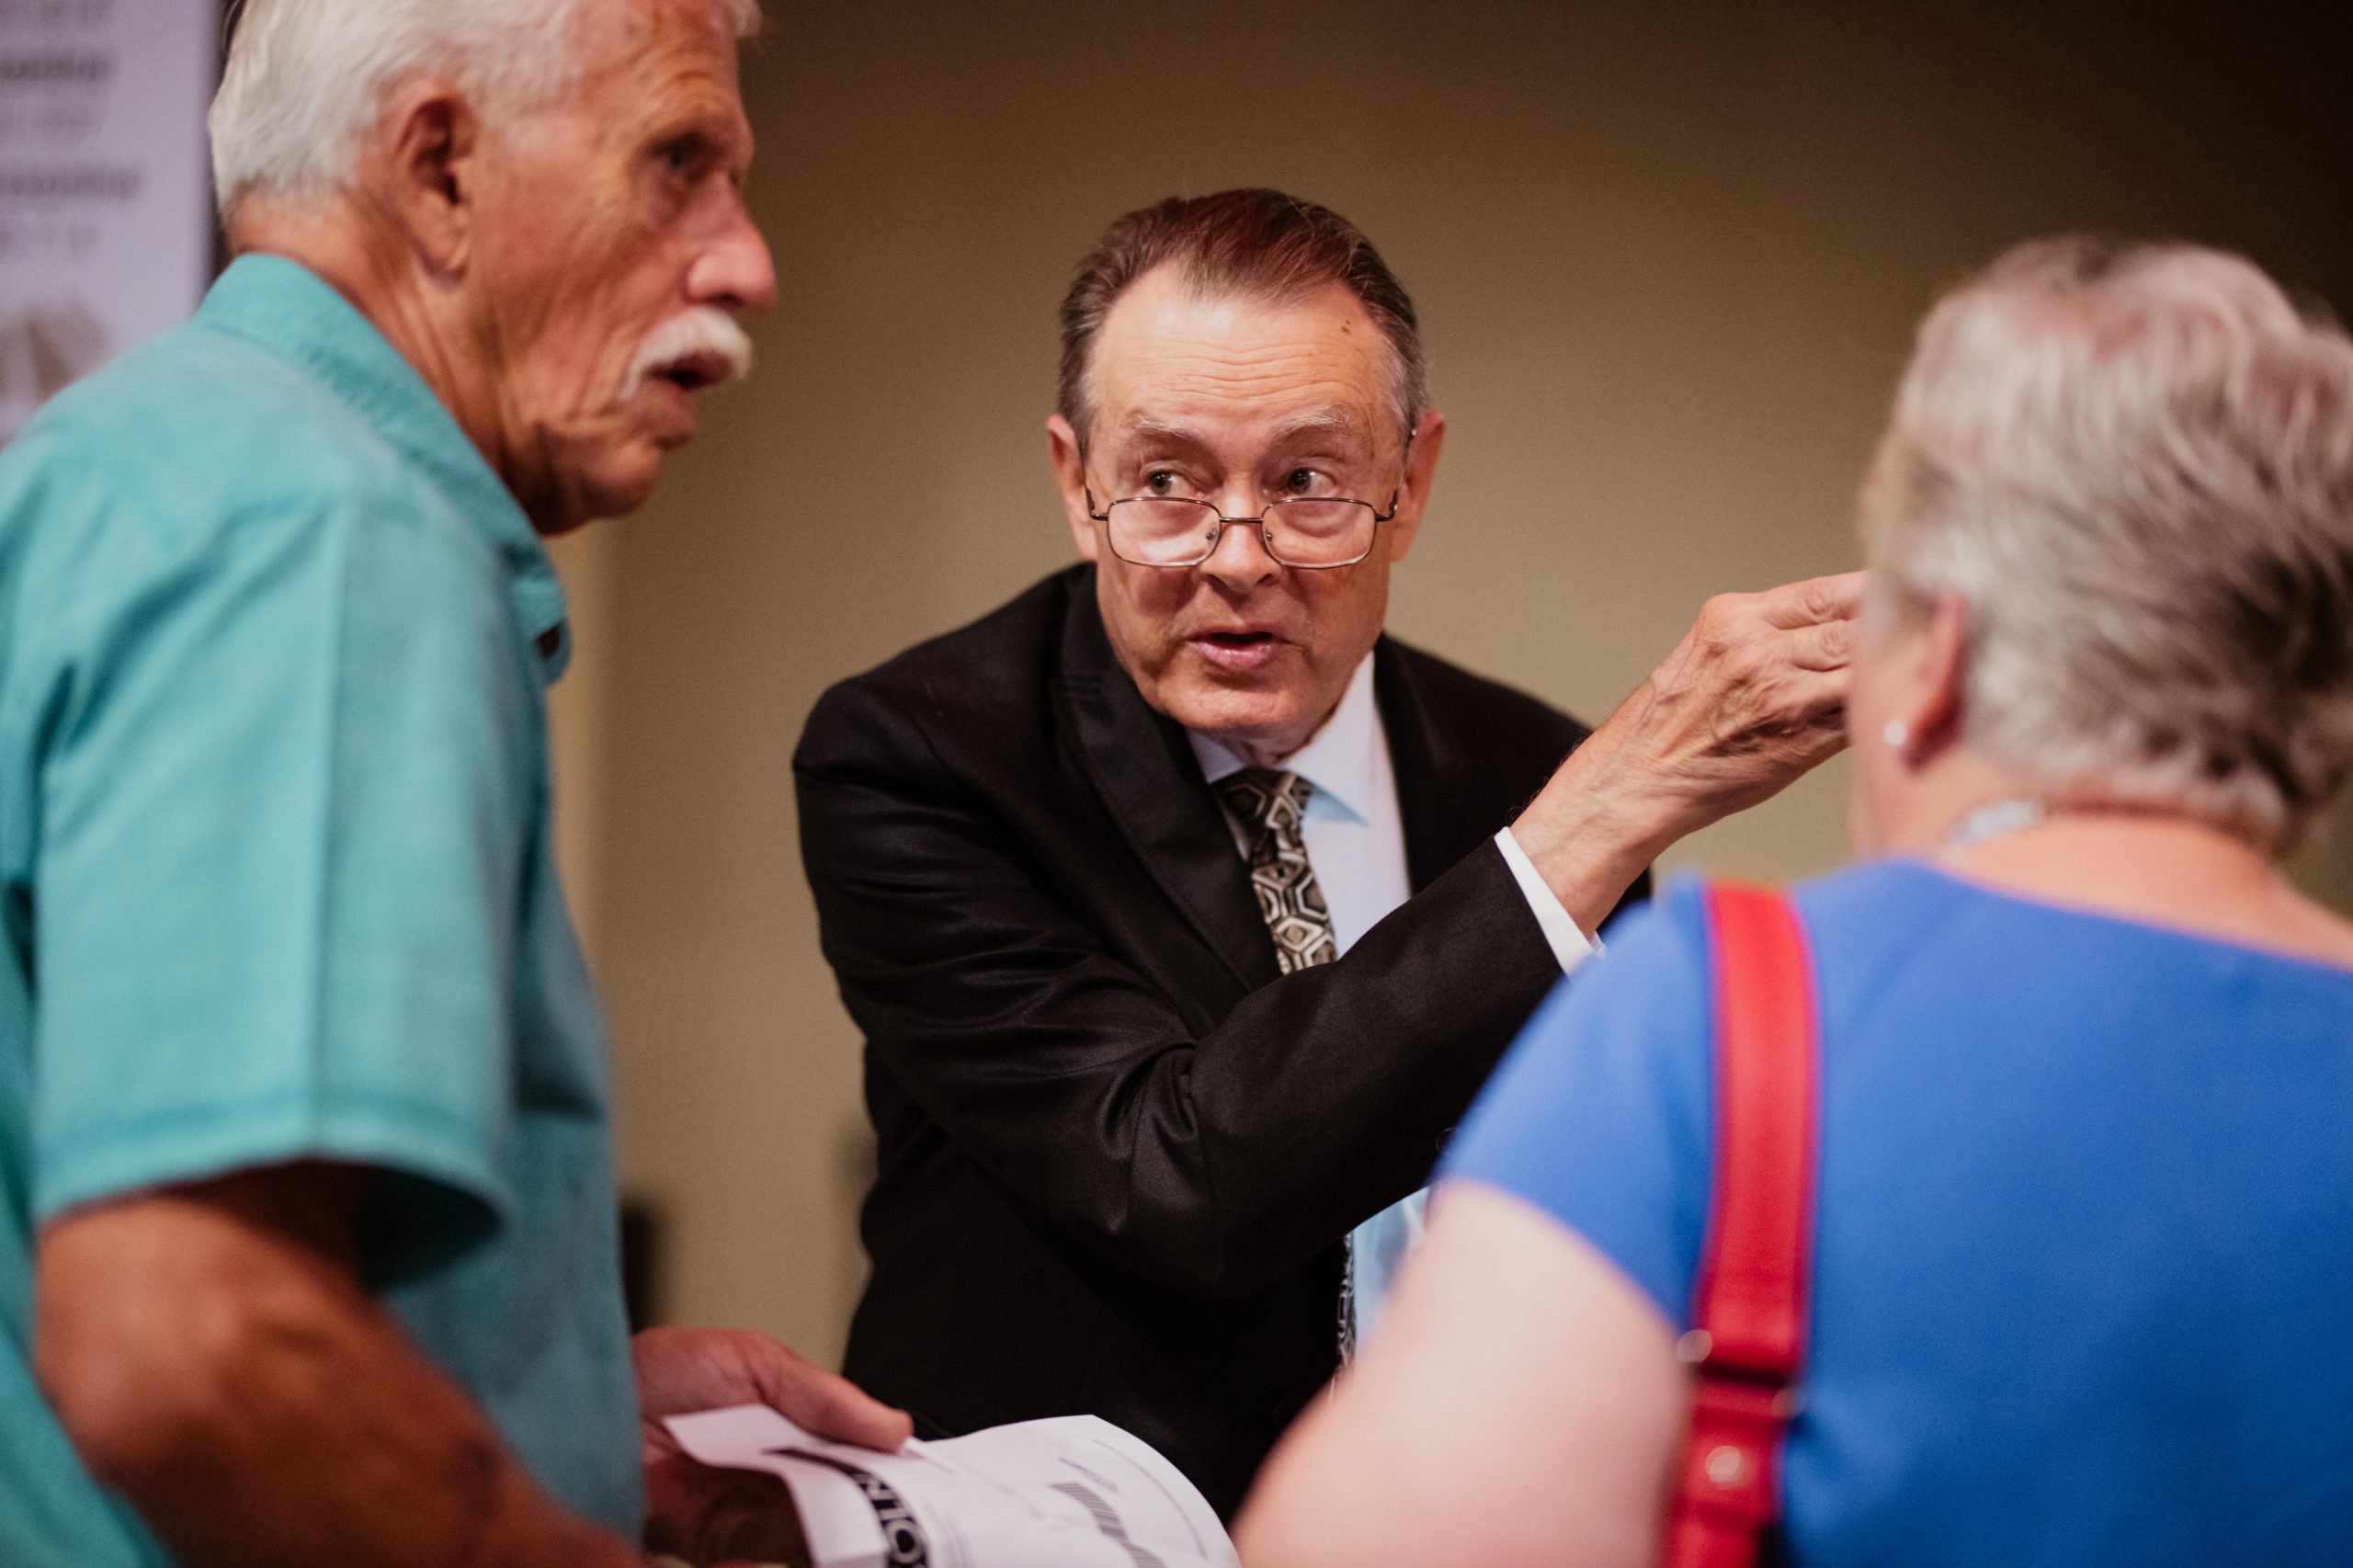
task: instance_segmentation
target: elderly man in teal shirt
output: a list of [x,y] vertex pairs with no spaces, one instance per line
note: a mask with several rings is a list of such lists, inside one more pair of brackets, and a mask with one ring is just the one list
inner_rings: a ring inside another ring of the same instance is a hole
[[627,1335],[619,1301],[604,1043],[551,860],[543,690],[568,656],[563,602],[539,537],[635,508],[694,423],[693,393],[748,368],[738,316],[772,302],[770,261],[738,195],[750,148],[734,69],[752,0],[251,0],[213,113],[215,168],[235,259],[191,323],[57,399],[0,459],[0,861],[7,947],[0,963],[0,1561],[17,1568],[153,1563],[632,1563],[642,1544],[701,1556],[760,1546],[712,1539],[722,1509],[654,1425],[665,1412],[763,1398],[832,1435],[892,1447],[905,1420],[754,1335]]

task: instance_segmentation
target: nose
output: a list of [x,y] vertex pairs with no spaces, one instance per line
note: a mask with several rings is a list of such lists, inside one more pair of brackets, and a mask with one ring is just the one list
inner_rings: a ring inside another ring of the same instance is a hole
[[733,199],[732,220],[698,257],[688,274],[688,288],[695,303],[710,305],[739,314],[762,312],[775,305],[778,290],[772,260],[767,245],[738,198]]
[[[1254,522],[1232,522],[1225,525],[1210,558],[1198,568],[1233,593],[1245,593],[1279,576],[1283,567],[1267,552],[1260,526]],[[1234,512],[1227,512],[1229,517],[1238,515]]]

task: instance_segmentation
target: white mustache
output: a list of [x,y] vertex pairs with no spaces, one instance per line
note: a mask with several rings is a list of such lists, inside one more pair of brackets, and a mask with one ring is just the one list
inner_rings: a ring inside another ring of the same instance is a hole
[[622,403],[633,397],[649,376],[694,358],[714,355],[725,362],[725,381],[739,380],[750,375],[755,355],[750,338],[731,315],[712,306],[694,307],[668,320],[651,333],[631,363],[620,396]]

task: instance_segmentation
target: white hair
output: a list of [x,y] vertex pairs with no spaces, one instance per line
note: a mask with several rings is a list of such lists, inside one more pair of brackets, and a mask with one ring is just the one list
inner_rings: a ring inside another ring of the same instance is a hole
[[1938,304],[1926,319],[1862,499],[1872,547],[1874,613],[1911,616],[1944,594],[1966,606],[1963,742],[1986,758],[2038,779],[2060,801],[2177,810],[2284,856],[2336,792],[2353,762],[2353,342],[2335,324],[2301,310],[2245,258],[2186,244],[2124,245],[2072,238],[2021,246]]
[[[224,223],[249,194],[301,199],[343,187],[360,141],[375,125],[392,94],[423,75],[449,79],[483,113],[501,116],[526,113],[561,97],[582,71],[589,20],[640,11],[643,0],[242,0],[232,18],[233,32],[223,76],[209,117],[216,197]],[[759,26],[759,0],[712,0],[737,37],[750,36]]]

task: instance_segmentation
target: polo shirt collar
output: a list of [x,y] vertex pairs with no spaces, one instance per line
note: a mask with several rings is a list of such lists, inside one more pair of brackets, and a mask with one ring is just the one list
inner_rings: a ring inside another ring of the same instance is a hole
[[570,642],[563,592],[544,547],[513,496],[427,383],[365,316],[329,283],[294,261],[269,254],[248,254],[234,260],[210,290],[196,318],[208,326],[243,339],[303,369],[426,472],[484,532],[503,562],[518,624],[551,683],[570,661]]
[[[1338,706],[1306,744],[1277,765],[1313,784],[1317,798],[1328,801],[1358,821],[1369,821],[1377,794],[1378,771],[1386,764],[1386,749],[1374,687],[1374,658],[1369,653],[1354,673]],[[1188,735],[1207,780],[1212,784],[1244,768],[1247,764],[1220,742],[1189,730]]]

